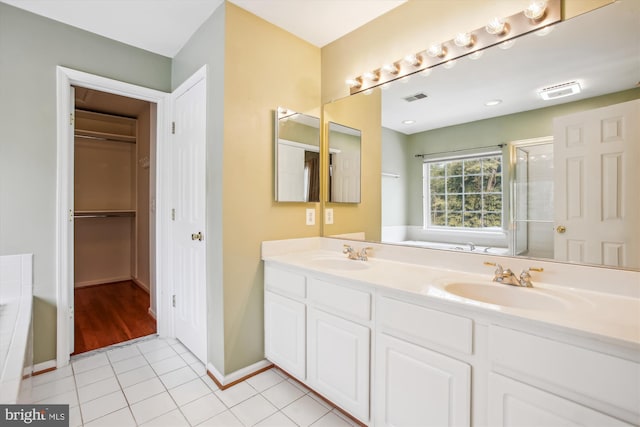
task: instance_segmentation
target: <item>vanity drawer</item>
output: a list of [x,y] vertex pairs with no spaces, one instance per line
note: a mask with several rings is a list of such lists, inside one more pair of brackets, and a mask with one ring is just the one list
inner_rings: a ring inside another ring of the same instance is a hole
[[355,320],[368,321],[371,319],[371,294],[367,292],[362,291],[325,281],[311,278],[309,286],[309,299],[314,303],[332,312],[354,318]]
[[446,348],[466,354],[473,354],[473,321],[467,318],[454,315],[386,297],[380,297],[376,309],[379,328],[390,334],[421,345],[436,344]]
[[265,284],[265,288],[273,292],[286,296],[304,299],[306,296],[306,277],[302,274],[296,273],[286,270],[274,267],[269,265],[265,265],[264,277]]
[[571,399],[608,413],[620,413],[611,407],[621,409],[637,423],[640,404],[640,364],[610,355],[565,343],[498,326],[492,325],[489,331],[489,354],[492,370]]

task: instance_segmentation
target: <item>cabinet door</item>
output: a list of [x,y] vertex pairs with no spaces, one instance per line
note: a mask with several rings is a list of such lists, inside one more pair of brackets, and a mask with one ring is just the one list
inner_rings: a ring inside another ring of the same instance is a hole
[[366,422],[369,418],[369,403],[370,329],[366,327],[310,307],[309,316],[308,378],[310,386],[330,400],[360,420]]
[[376,425],[393,426],[470,426],[470,379],[471,369],[469,365],[454,359],[385,334],[377,334],[376,339],[376,374],[375,419]]
[[306,343],[305,304],[275,294],[267,291],[265,295],[265,352],[266,358],[277,365],[290,374],[301,380],[305,380],[306,370]]
[[488,424],[492,426],[534,427],[545,426],[591,426],[595,427],[606,426],[631,426],[629,424],[573,402],[544,391],[494,373],[489,373],[489,396]]

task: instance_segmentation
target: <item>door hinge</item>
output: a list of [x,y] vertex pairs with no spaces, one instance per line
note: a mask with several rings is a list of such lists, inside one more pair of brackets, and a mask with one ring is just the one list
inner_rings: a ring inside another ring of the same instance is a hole
[[173,134],[175,134],[176,125],[175,121],[173,122],[172,123],[172,127],[171,125],[172,133]]
[[171,220],[175,221],[175,208],[172,208],[171,211]]
[[176,306],[176,295],[173,295],[172,298],[172,307],[175,308]]
[[74,124],[74,113],[72,113],[74,112],[70,113],[70,126],[73,126]]

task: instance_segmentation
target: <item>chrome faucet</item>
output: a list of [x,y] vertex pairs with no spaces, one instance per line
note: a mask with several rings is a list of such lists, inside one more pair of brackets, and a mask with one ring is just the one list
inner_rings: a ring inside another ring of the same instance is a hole
[[347,255],[349,259],[355,260],[368,261],[368,252],[374,248],[368,247],[362,248],[359,252],[355,250],[352,246],[345,244],[344,245],[343,253]]
[[516,276],[509,268],[505,269],[499,264],[489,262],[485,262],[484,265],[494,266],[496,267],[492,281],[509,285],[523,287],[533,287],[531,280],[530,271],[544,272],[543,268],[538,268],[530,267],[527,269],[522,271],[519,276]]

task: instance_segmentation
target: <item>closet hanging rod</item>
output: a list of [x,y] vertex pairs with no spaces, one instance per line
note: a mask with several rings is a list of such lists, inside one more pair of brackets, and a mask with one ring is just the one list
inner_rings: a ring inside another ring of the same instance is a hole
[[501,144],[494,145],[479,147],[475,147],[464,149],[452,150],[440,152],[417,154],[413,156],[417,158],[420,157],[422,158],[431,156],[435,156],[443,154],[459,153],[464,152],[474,151],[491,148],[495,148],[497,147],[502,148],[508,145],[503,143]]
[[77,133],[73,135],[78,138],[82,138],[87,139],[98,141],[116,142],[127,143],[131,143],[135,144],[135,139],[134,141],[130,141],[119,139],[92,136],[79,134],[78,135]]

